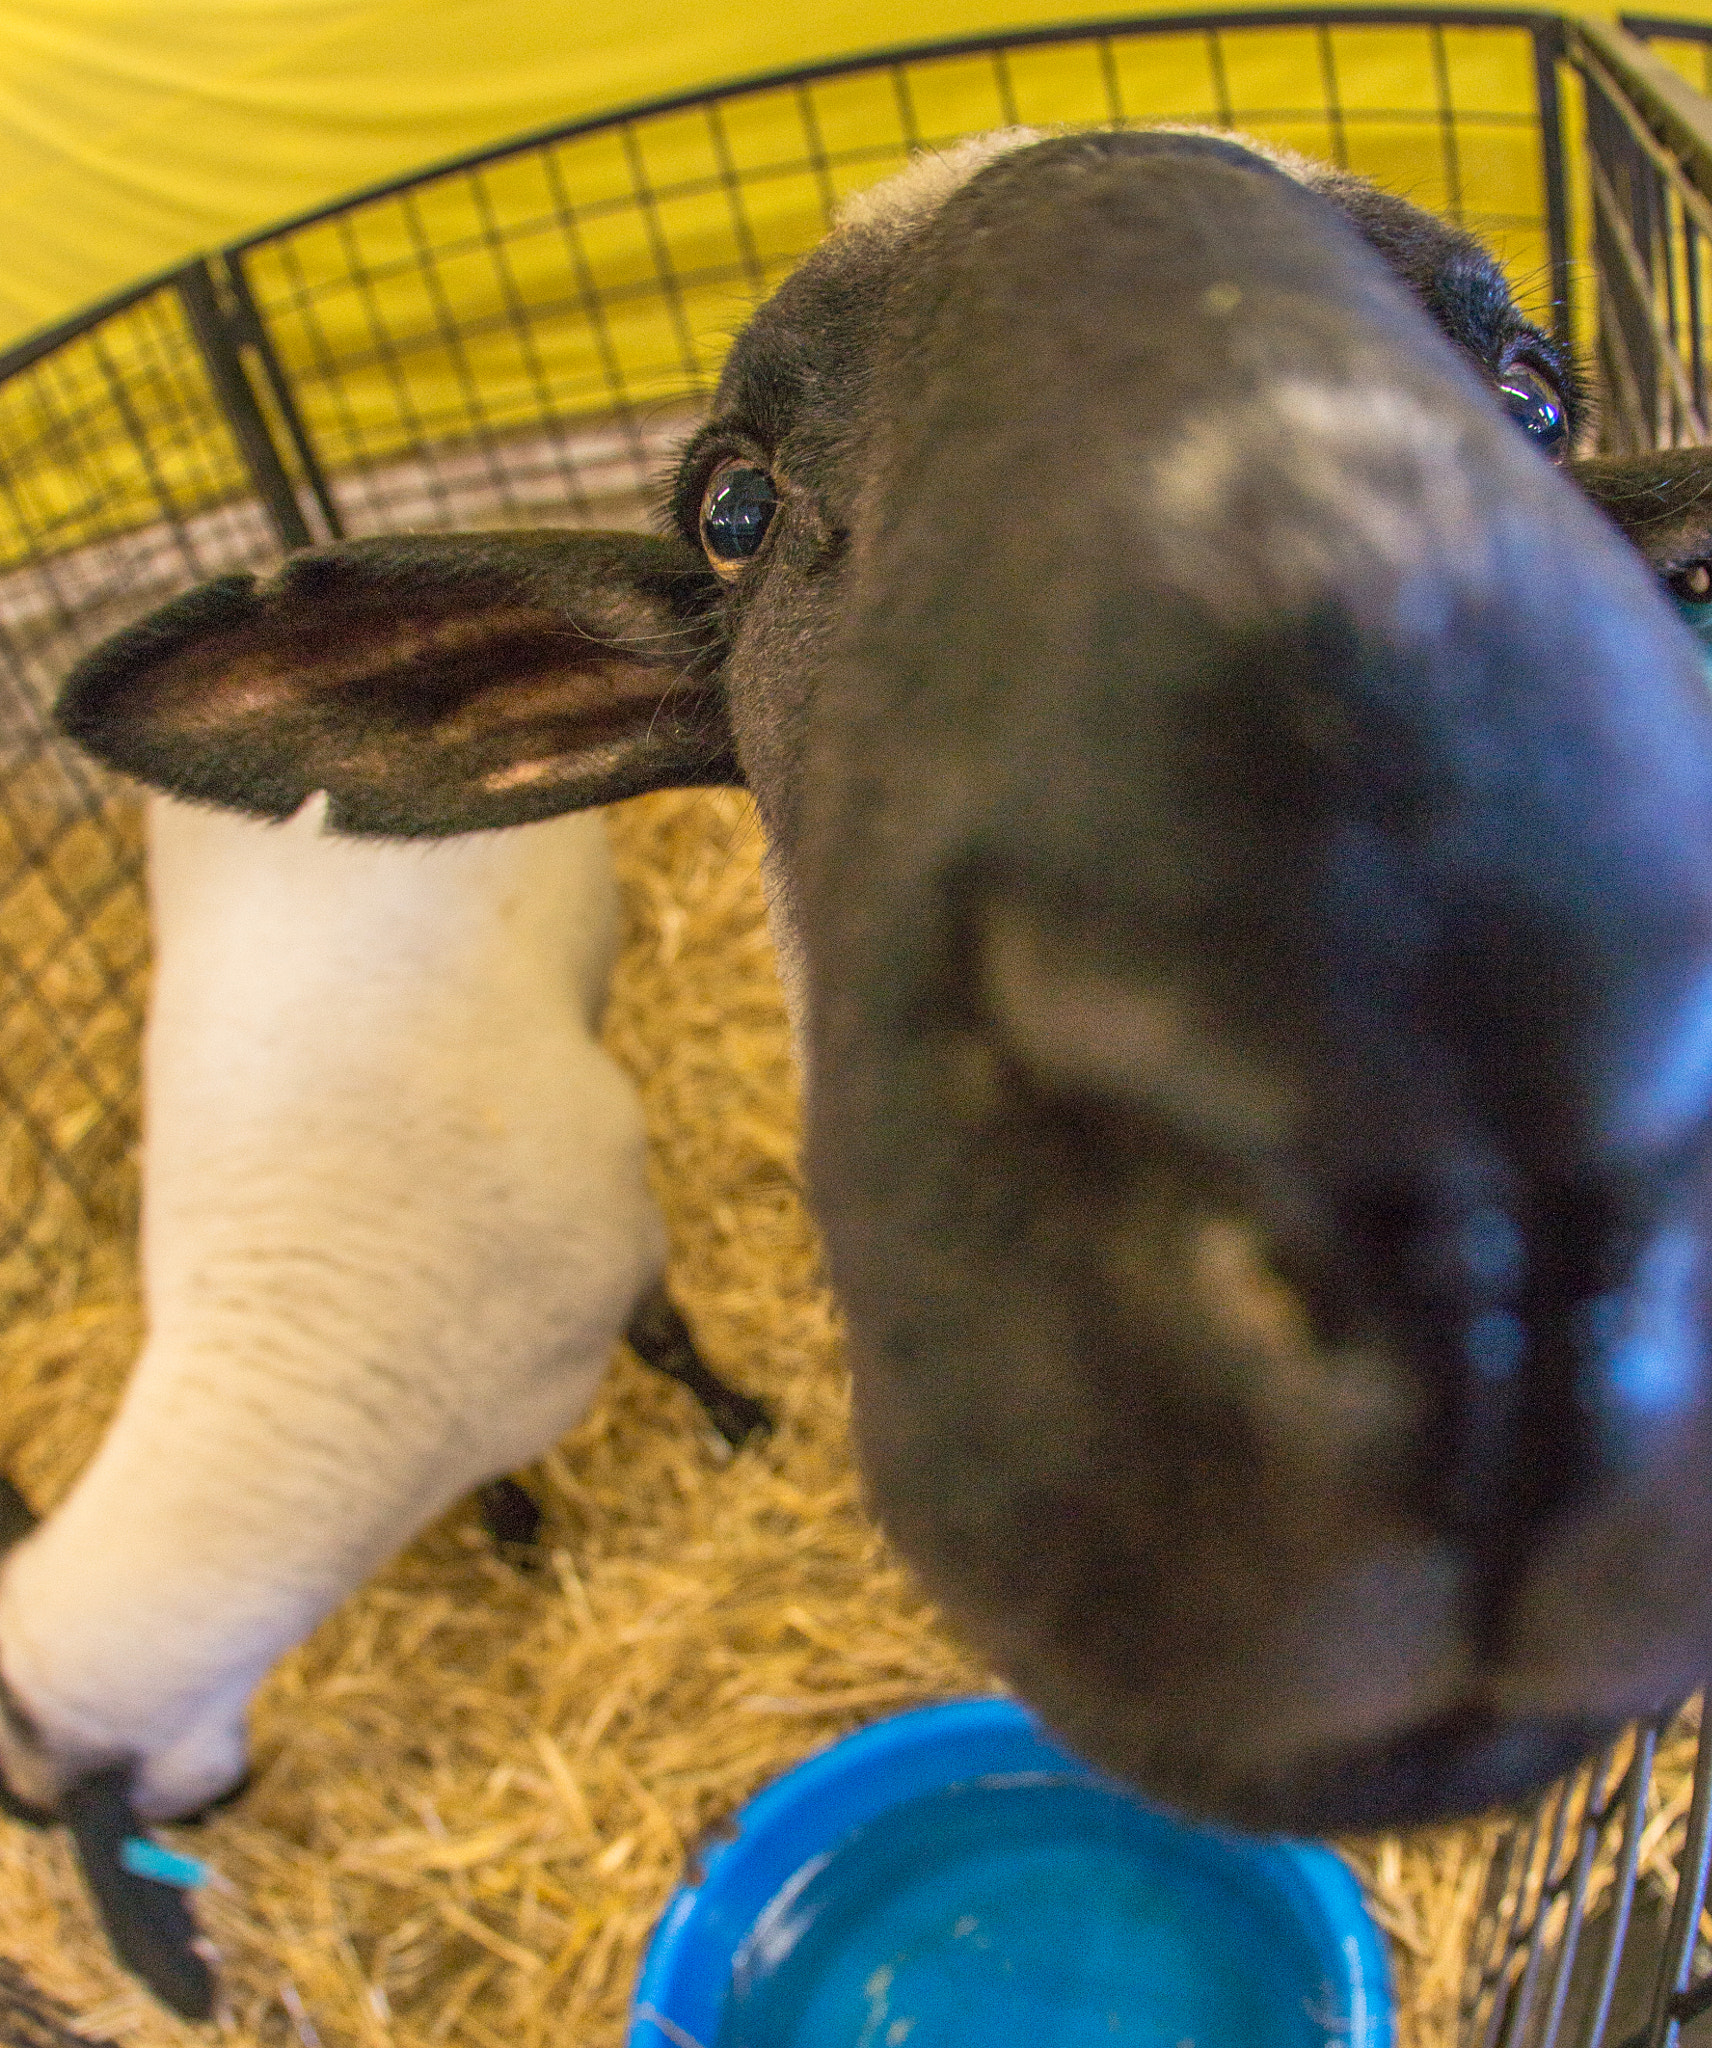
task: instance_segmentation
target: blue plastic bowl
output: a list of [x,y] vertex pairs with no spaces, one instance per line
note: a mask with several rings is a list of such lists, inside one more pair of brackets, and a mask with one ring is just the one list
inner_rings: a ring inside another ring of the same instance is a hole
[[873,1725],[817,1754],[767,1788],[737,1815],[735,1836],[706,1853],[700,1883],[680,1890],[657,1928],[636,1993],[629,2048],[1097,2048],[1393,2048],[1393,2020],[1385,1951],[1350,1870],[1321,1846],[1243,1839],[1166,1817],[1061,1749],[1013,1702],[988,1699],[924,1709]]

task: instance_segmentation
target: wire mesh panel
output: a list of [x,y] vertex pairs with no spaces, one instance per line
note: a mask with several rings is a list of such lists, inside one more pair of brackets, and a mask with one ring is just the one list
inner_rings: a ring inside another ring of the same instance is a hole
[[136,1131],[136,1052],[146,959],[139,938],[140,853],[134,816],[87,761],[49,737],[45,710],[71,656],[166,595],[224,567],[266,557],[271,542],[176,292],[149,291],[0,381],[0,977],[0,1309],[45,1290],[76,1291],[90,1256],[133,1225],[134,1195],[128,1162]]
[[1492,1869],[1464,2001],[1465,2048],[1677,2048],[1694,2048],[1712,2038],[1712,1928],[1704,1909],[1712,1826],[1712,1745],[1701,1744],[1701,1704],[1697,1699],[1676,1718],[1630,1731],[1544,1798],[1528,1820],[1516,1827]]
[[[1712,120],[1678,89],[1657,104],[1650,119],[1612,63],[1602,33],[1590,29],[1577,32],[1576,45],[1586,98],[1586,137],[1594,267],[1598,282],[1599,363],[1606,445],[1618,451],[1701,443],[1708,438],[1706,323],[1712,205]],[[1676,75],[1654,60],[1658,84],[1674,89]]]
[[840,198],[903,164],[910,152],[1001,125],[1172,119],[1240,127],[1403,187],[1502,244],[1536,302],[1552,292],[1533,38],[1521,28],[1433,21],[1234,25],[1211,19],[1191,25],[1141,23],[1099,34],[1035,36],[824,71],[585,129],[452,169],[248,244],[231,258],[300,405],[305,429],[346,531],[554,513],[588,521],[636,516],[669,447],[708,390],[732,332],[829,226]]

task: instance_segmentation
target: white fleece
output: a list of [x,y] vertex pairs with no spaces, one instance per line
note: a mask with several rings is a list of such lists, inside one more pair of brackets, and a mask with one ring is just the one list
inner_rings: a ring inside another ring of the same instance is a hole
[[664,1231],[645,1183],[642,1116],[631,1085],[593,1037],[615,947],[616,902],[603,821],[592,814],[425,845],[323,837],[320,798],[281,827],[155,798],[149,815],[156,972],[145,1046],[144,1269],[148,1337],[114,1426],[69,1498],[6,1562],[0,1581],[0,1671],[44,1738],[40,1753],[0,1731],[0,1760],[15,1791],[48,1802],[71,1771],[135,1756],[140,1807],[159,1816],[204,1803],[243,1770],[245,1704],[266,1669],[414,1532],[473,1485],[535,1457],[581,1415],[637,1297],[663,1266]]

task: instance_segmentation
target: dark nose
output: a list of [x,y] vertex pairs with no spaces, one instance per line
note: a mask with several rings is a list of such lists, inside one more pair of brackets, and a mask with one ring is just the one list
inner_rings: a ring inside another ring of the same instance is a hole
[[[1533,1531],[1596,1492],[1604,1471],[1639,1459],[1702,1398],[1705,1234],[1690,1214],[1670,1211],[1652,1175],[1628,1169],[1575,1186],[1461,1105],[1435,1118],[1355,1135],[1363,1170],[1382,1160],[1383,1198],[1329,1182],[1312,1188],[1309,1204],[1332,1223],[1319,1240],[1327,1285],[1305,1288],[1301,1327],[1327,1346],[1356,1329],[1429,1390],[1431,1452],[1422,1492],[1433,1524],[1490,1562],[1484,1602],[1496,1627],[1513,1561]],[[1351,1061],[1341,1104],[1243,1032],[1187,977],[1140,967],[1025,892],[996,890],[978,913],[981,994],[997,1046],[1038,1101],[1096,1100],[1206,1161],[1227,1212],[1241,1215],[1253,1191],[1312,1176],[1336,1150],[1339,1124],[1360,1125],[1366,1113]],[[1266,1223],[1248,1214],[1245,1261],[1261,1273],[1270,1250]],[[1642,1094],[1678,1093],[1679,1050],[1661,1041],[1666,1078]],[[1344,1331],[1315,1322],[1325,1302],[1354,1303]]]

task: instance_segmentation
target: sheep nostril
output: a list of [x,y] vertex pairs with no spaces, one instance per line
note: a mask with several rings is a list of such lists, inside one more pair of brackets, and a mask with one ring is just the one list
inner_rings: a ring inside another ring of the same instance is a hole
[[1012,898],[998,897],[984,907],[979,930],[979,973],[987,1009],[1004,1055],[1046,1095],[1104,1099],[1117,1107],[1145,1111],[1223,1157],[1245,1157],[1281,1145],[1293,1124],[1294,1096],[1287,1081],[1234,1043],[1196,998],[1159,975],[1113,966],[1071,922],[1053,920]]

